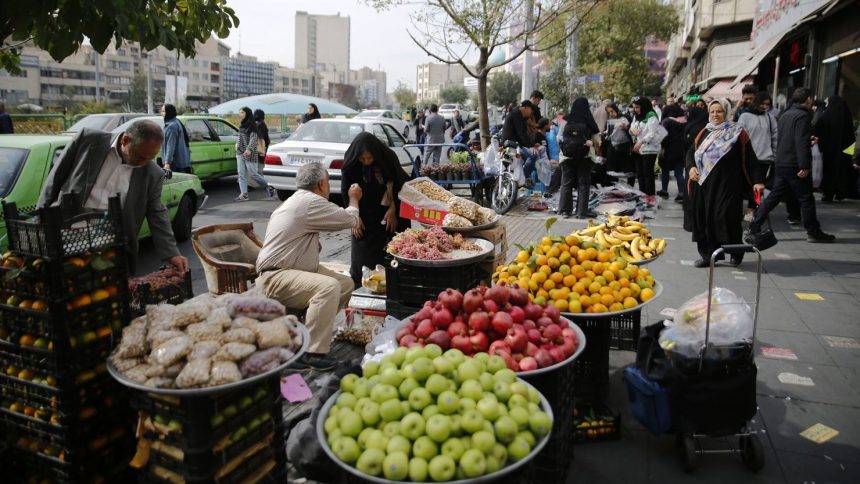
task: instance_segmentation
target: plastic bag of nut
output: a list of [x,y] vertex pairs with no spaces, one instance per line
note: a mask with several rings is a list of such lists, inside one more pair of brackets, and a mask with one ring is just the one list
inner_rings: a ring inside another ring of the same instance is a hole
[[345,320],[336,330],[335,335],[335,339],[339,341],[344,341],[363,346],[369,343],[380,330],[384,322],[385,317],[365,314],[365,312],[359,309],[350,309],[347,314]]

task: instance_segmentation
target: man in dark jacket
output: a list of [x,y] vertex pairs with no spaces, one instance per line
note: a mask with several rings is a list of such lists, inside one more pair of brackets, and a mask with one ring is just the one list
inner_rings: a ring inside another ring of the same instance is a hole
[[519,146],[519,153],[523,161],[523,171],[526,178],[526,185],[531,186],[531,175],[534,170],[539,151],[539,145],[534,144],[532,138],[528,133],[528,120],[531,118],[536,107],[530,100],[523,100],[518,109],[513,109],[505,119],[502,130],[502,142],[509,141],[515,141]]
[[0,134],[14,134],[14,127],[13,122],[10,115],[5,110],[5,104],[0,101]]
[[811,144],[812,130],[811,123],[812,115],[811,108],[813,100],[811,90],[802,87],[795,90],[792,96],[792,106],[779,117],[778,124],[777,152],[775,159],[775,177],[772,190],[758,208],[750,225],[750,234],[754,236],[759,233],[767,216],[779,203],[786,191],[792,191],[800,203],[802,223],[808,234],[807,241],[814,243],[829,243],[834,241],[835,237],[822,231],[816,215],[811,176]]

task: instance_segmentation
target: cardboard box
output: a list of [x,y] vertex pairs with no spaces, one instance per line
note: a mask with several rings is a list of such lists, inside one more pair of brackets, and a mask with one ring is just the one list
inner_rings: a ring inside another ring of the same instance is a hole
[[508,262],[505,256],[501,255],[502,256],[496,256],[492,258],[488,257],[485,261],[480,264],[480,268],[482,272],[486,273],[486,277],[482,280],[487,286],[491,285],[492,275],[495,271],[498,266],[504,265]]
[[427,224],[434,225],[441,225],[447,211],[432,209],[427,209],[413,206],[408,201],[400,200],[400,217],[401,217]]
[[506,232],[506,226],[501,222],[492,228],[470,233],[466,236],[474,238],[481,238],[489,241],[494,244],[495,248],[492,255],[496,258],[500,257],[503,259],[507,258],[508,246]]

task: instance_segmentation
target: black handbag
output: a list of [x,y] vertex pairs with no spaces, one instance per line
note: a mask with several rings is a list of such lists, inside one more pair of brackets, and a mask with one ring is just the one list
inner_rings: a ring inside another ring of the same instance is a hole
[[771,227],[769,216],[765,219],[766,225],[766,229],[764,228],[757,233],[748,233],[745,239],[745,243],[752,245],[760,251],[766,250],[776,245],[778,241]]

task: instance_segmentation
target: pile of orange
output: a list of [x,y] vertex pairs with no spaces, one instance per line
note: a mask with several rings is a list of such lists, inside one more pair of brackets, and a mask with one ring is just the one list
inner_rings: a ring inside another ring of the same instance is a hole
[[575,234],[564,237],[544,237],[540,242],[520,251],[512,262],[497,268],[492,277],[494,282],[503,282],[527,288],[534,302],[554,304],[561,312],[578,313],[594,313],[611,312],[634,308],[654,297],[654,280],[649,270],[630,264],[615,252],[591,243],[582,241]]

